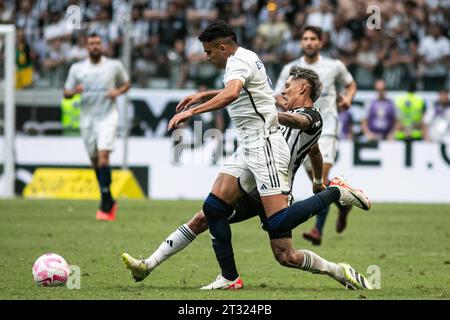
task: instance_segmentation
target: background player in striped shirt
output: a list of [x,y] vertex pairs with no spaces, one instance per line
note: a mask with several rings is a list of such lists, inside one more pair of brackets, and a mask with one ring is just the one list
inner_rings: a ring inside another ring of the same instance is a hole
[[[313,107],[313,102],[320,96],[321,85],[317,74],[313,71],[293,66],[283,92],[283,96],[288,112],[278,114],[282,133],[288,144],[291,155],[291,160],[289,164],[289,183],[292,188],[294,175],[308,153],[314,169],[315,175],[320,176],[322,171],[322,157],[317,143],[322,129],[322,121],[319,111]],[[347,287],[354,289],[358,288],[363,289],[371,287],[366,280],[347,264],[337,264],[327,261],[309,250],[296,250],[292,243],[292,232],[275,232],[268,230],[272,249],[275,257],[281,265],[321,274],[326,274],[335,279]],[[198,234],[202,233],[208,229],[208,223],[202,210],[187,223],[181,226],[171,234],[147,260],[137,260],[127,254],[123,255],[124,262],[131,272],[136,281],[142,281],[147,275],[164,261],[183,249],[193,241]],[[237,223],[258,215],[265,229],[267,229],[267,220],[260,197],[256,189],[253,177],[249,174],[240,177],[242,189],[248,193],[233,203],[234,212],[229,218],[230,223]],[[317,195],[301,202],[305,212],[304,221],[328,205],[341,198],[348,201],[355,200],[351,197],[341,195],[347,193],[349,186],[341,186],[342,181],[336,180],[327,190],[323,184],[315,184],[313,190]],[[202,289],[240,289],[243,285],[242,281],[214,283]]]
[[[338,111],[348,109],[356,93],[356,84],[352,76],[341,61],[319,55],[322,47],[322,32],[321,28],[313,26],[306,26],[302,32],[300,43],[303,51],[303,56],[291,62],[284,67],[281,72],[275,90],[276,97],[279,105],[282,105],[282,97],[280,93],[289,75],[289,71],[292,66],[296,65],[313,70],[318,74],[323,86],[321,96],[314,105],[320,110],[323,120],[323,127],[322,134],[319,140],[319,146],[323,156],[323,177],[314,181],[310,160],[306,159],[304,165],[310,177],[313,182],[328,184],[329,173],[336,159],[338,148]],[[315,245],[320,245],[324,227],[329,208],[328,206],[321,213],[317,214],[315,227],[309,232],[303,234],[304,238],[310,241]],[[336,225],[336,231],[341,232],[345,229],[347,216],[351,206],[343,206],[336,202],[339,208],[339,216]],[[338,91],[345,88],[345,94],[338,96]]]
[[98,34],[90,34],[87,39],[87,49],[90,55],[87,59],[72,65],[69,71],[64,90],[64,97],[70,98],[77,94],[81,95],[80,131],[97,177],[101,193],[101,203],[96,215],[97,220],[115,220],[117,205],[111,194],[110,188],[111,180],[111,170],[109,164],[110,153],[114,148],[119,115],[115,100],[118,96],[127,92],[130,87],[129,77],[120,61],[107,58],[103,54],[102,40]]

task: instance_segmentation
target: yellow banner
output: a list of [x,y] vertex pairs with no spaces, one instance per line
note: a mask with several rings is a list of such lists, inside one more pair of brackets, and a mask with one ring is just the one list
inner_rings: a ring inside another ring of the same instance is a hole
[[[35,170],[32,181],[27,185],[23,191],[24,198],[43,199],[68,199],[91,200],[100,200],[100,193],[98,183],[94,170],[88,169],[69,169],[47,168],[40,168]],[[130,170],[112,170],[112,181],[111,190],[113,197],[118,198],[141,199],[145,197],[136,179]]]

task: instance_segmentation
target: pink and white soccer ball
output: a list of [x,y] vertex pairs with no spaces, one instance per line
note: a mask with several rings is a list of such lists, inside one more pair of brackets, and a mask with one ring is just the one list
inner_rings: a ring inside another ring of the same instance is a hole
[[52,253],[48,253],[43,255],[37,259],[33,266],[32,272],[34,280],[37,285],[46,287],[53,286],[61,286],[65,285],[70,275],[69,265],[64,258],[56,254]]

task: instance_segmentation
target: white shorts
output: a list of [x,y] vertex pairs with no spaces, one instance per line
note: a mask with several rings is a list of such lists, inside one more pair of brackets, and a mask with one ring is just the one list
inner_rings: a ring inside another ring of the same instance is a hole
[[110,125],[94,126],[84,128],[80,128],[81,135],[87,150],[90,158],[92,159],[97,157],[97,151],[102,150],[113,151],[114,149],[117,127],[118,126],[109,124]]
[[287,144],[281,133],[277,132],[270,135],[262,141],[259,147],[249,147],[239,146],[229,160],[225,163],[220,171],[222,173],[228,174],[237,178],[242,189],[248,193],[256,187],[261,196],[265,196],[279,194],[283,193],[288,194],[290,190],[288,179],[288,168],[290,160],[290,152]]
[[[321,136],[318,141],[319,147],[320,150],[323,158],[323,163],[325,163],[334,164],[334,163],[336,159],[338,147],[338,139],[334,136]],[[309,158],[310,157],[306,157],[303,163],[304,168],[309,171],[312,170],[311,162]]]

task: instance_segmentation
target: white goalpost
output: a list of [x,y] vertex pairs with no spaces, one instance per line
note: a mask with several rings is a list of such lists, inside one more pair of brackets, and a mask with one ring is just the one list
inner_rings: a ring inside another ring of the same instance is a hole
[[0,171],[0,198],[10,198],[14,197],[15,167],[15,151],[14,147],[15,133],[15,45],[15,25],[0,25],[0,37],[4,37],[4,80],[0,87],[0,104],[3,105],[3,122],[0,131],[3,131],[2,143],[3,145],[0,151]]

